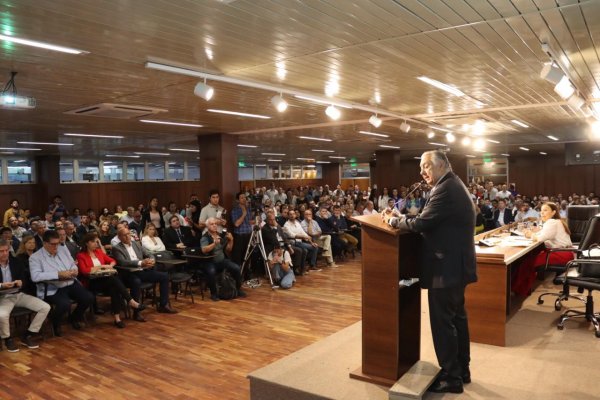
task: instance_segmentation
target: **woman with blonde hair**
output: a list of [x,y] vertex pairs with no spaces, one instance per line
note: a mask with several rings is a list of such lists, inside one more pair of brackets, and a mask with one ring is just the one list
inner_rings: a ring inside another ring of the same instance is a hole
[[[560,217],[560,211],[558,206],[552,202],[546,202],[541,207],[540,215],[543,226],[524,231],[525,236],[539,242],[544,242],[545,246],[539,251],[530,253],[522,262],[519,267],[513,275],[512,279],[511,290],[517,294],[524,296],[528,296],[531,292],[536,275],[536,268],[544,266],[550,249],[555,248],[568,248],[572,246],[570,235],[570,231],[566,223]],[[549,253],[548,263],[555,265],[565,264],[574,258],[573,252],[567,251],[558,251]]]
[[147,250],[152,253],[161,252],[166,250],[165,246],[161,239],[158,235],[158,231],[154,224],[147,224],[144,230],[142,239],[141,240],[142,246]]

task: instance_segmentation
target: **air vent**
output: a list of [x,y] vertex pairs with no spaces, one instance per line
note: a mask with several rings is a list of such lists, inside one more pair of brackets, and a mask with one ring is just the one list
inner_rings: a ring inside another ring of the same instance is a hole
[[139,118],[163,112],[167,112],[169,110],[144,106],[106,103],[102,103],[95,105],[89,106],[74,110],[66,111],[65,114],[110,118],[126,119]]

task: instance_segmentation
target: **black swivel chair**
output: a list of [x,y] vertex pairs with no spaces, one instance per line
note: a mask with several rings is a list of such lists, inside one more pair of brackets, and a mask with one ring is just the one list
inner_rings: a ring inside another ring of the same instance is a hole
[[557,296],[555,303],[555,310],[559,311],[562,307],[562,301],[567,300],[572,297],[585,302],[584,298],[569,293],[569,286],[566,279],[568,270],[567,265],[561,264],[549,264],[549,258],[551,253],[560,252],[573,252],[575,259],[586,258],[587,252],[593,244],[600,243],[600,216],[594,216],[588,220],[583,229],[583,234],[577,248],[563,248],[549,249],[544,266],[539,268],[539,272],[543,273],[548,272],[556,273],[553,283],[556,285],[562,285],[563,289],[559,292],[548,292],[541,294],[538,298],[537,304],[544,304],[543,296]]
[[594,306],[592,290],[600,290],[600,259],[581,259],[570,262],[569,268],[577,267],[579,270],[578,276],[567,277],[565,284],[576,287],[580,290],[589,290],[585,302],[585,312],[570,309],[562,314],[558,323],[557,328],[560,330],[564,329],[564,323],[568,320],[575,318],[585,318],[593,324],[595,331],[595,336],[600,339],[600,313],[594,313]]
[[599,205],[574,205],[567,208],[567,222],[571,235],[571,239],[574,244],[581,241],[584,235],[587,222],[594,216],[600,212]]

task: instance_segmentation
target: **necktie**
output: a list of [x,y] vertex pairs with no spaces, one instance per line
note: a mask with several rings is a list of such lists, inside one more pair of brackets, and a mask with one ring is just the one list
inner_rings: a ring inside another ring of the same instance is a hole
[[180,229],[178,229],[176,230],[179,240],[180,243],[183,243],[182,239],[182,235],[181,234]]

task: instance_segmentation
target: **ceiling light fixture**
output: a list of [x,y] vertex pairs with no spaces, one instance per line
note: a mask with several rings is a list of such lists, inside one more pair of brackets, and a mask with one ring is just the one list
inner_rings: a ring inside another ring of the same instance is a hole
[[271,102],[278,112],[285,112],[288,106],[288,103],[283,99],[282,94],[278,94],[280,95],[276,95],[271,98]]
[[268,162],[282,162],[282,160],[280,159],[267,159]]
[[122,155],[106,154],[108,155],[104,155],[104,157],[119,158],[140,158],[140,156],[138,155]]
[[341,116],[341,111],[333,105],[329,105],[326,109],[325,112],[328,117],[334,120],[338,120]]
[[466,154],[466,157],[471,158],[475,158],[476,156],[468,154]]
[[399,128],[402,132],[407,133],[410,131],[411,127],[405,120],[403,123],[401,123]]
[[396,149],[400,149],[400,146],[386,145],[381,144],[381,145],[378,146],[384,148]]
[[509,157],[510,155],[511,154],[505,153],[501,153],[502,156]]
[[316,161],[317,164],[331,164],[331,162],[329,161]]
[[486,128],[486,125],[484,121],[479,119],[477,120],[476,120],[472,127],[472,134],[476,135],[477,136],[481,135],[485,132]]
[[600,122],[599,120],[595,120],[595,121],[591,123],[591,127],[592,133],[595,139],[600,139]]
[[151,120],[143,119],[138,121],[145,123],[160,124],[177,126],[194,127],[200,128],[204,126],[203,125],[190,123],[185,123],[175,122],[156,120]]
[[429,139],[433,139],[435,136],[435,132],[431,131],[430,130],[427,134],[427,138]]
[[329,158],[334,159],[344,159],[347,157],[341,156],[329,156]]
[[455,142],[455,138],[456,139],[453,133],[449,132],[445,135],[445,136],[448,143],[452,143]]
[[35,148],[20,148],[4,147],[0,147],[0,150],[20,151],[40,151],[43,149]]
[[168,148],[168,150],[173,151],[190,152],[198,153],[201,151],[198,149],[194,149],[176,148]]
[[271,117],[269,116],[254,114],[238,112],[226,110],[216,109],[207,109],[208,112],[216,113],[246,117],[262,119],[270,119]]
[[152,152],[134,152],[134,154],[139,155],[148,155],[165,156],[170,156],[170,153]]
[[475,151],[479,151],[484,149],[485,147],[485,141],[481,139],[475,139],[473,143],[473,147]]
[[199,82],[195,85],[194,92],[195,95],[207,101],[211,100],[214,94],[214,88],[206,84],[206,77],[205,77],[203,82]]
[[461,144],[464,146],[469,146],[471,143],[471,138],[467,136],[466,136],[461,140]]
[[520,147],[518,148],[524,151],[528,151],[531,149],[524,147]]
[[456,96],[460,97],[465,96],[465,93],[454,87],[436,80],[430,78],[425,76],[419,76],[421,77],[417,77],[417,79],[428,84],[445,91]]
[[543,155],[547,155],[547,153],[545,152],[541,152],[540,150],[539,154]]
[[79,137],[101,138],[117,139],[121,139],[125,138],[124,136],[110,135],[103,135],[87,134],[69,133],[65,133],[62,135],[66,136]]
[[558,84],[554,87],[554,91],[563,99],[565,100],[572,96],[575,93],[576,89],[571,83],[568,77],[565,75]]
[[547,135],[547,139],[548,138],[554,141],[558,141],[559,139],[556,137],[551,135]]
[[0,40],[30,46],[71,54],[89,54],[89,52],[82,50],[61,46],[25,39],[0,34]]
[[298,138],[308,140],[320,141],[331,142],[332,140],[333,139],[321,138],[306,136],[298,136]]
[[261,153],[262,155],[273,156],[284,156],[287,154],[283,153]]
[[512,119],[511,122],[516,125],[520,126],[524,128],[528,128],[530,127],[526,124],[518,120],[514,119]]
[[373,127],[378,128],[382,125],[382,119],[378,118],[377,114],[373,115],[372,114],[368,121]]
[[448,145],[444,144],[435,142],[427,142],[431,145],[446,147]]
[[255,145],[239,144],[237,144],[237,147],[250,148],[256,148],[259,146]]
[[561,69],[556,66],[551,62],[545,63],[540,73],[540,77],[551,83],[555,84],[555,85],[559,83],[564,76],[565,76],[561,70]]
[[72,146],[75,144],[71,143],[61,143],[41,142],[35,142],[23,141],[19,141],[18,144],[23,144],[42,145],[61,146]]
[[308,161],[313,161],[316,159],[312,158],[307,158],[300,157],[296,158],[297,160]]
[[388,138],[389,136],[390,135],[379,133],[367,131],[362,131],[362,130],[358,132],[361,134],[366,135],[379,137],[383,137]]
[[486,139],[487,141],[491,143],[498,144],[501,142],[496,140],[490,139]]
[[310,151],[317,152],[332,153],[336,152],[333,150],[317,149],[313,149]]

